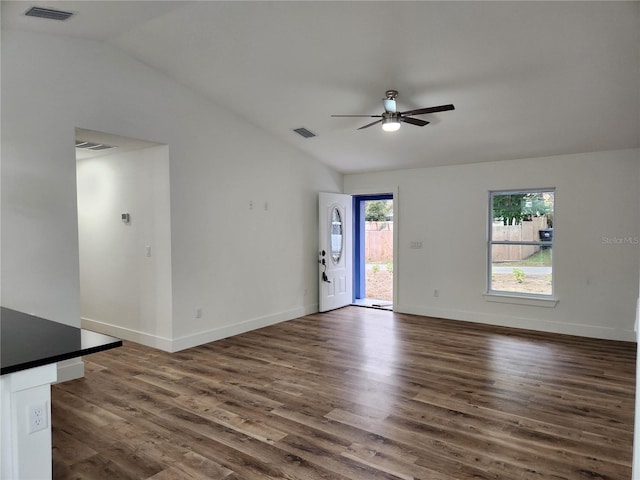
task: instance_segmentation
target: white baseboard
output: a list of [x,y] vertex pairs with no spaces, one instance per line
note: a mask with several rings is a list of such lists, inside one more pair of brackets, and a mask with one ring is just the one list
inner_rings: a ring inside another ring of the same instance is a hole
[[57,362],[57,383],[65,382],[68,381],[84,377],[84,363],[82,358],[73,358],[73,359]]
[[304,316],[313,313],[317,313],[318,309],[318,304],[312,304],[298,308],[266,316],[243,321],[235,324],[216,328],[189,335],[174,339],[172,343],[172,348],[171,352],[175,352],[243,333]]
[[81,322],[82,328],[94,331],[154,348],[169,352],[171,351],[171,339],[128,328],[115,325],[100,321],[82,317]]
[[175,352],[253,330],[318,312],[318,304],[310,304],[302,307],[274,314],[247,320],[234,324],[215,328],[173,339],[163,337],[83,317],[81,321],[82,328],[95,331],[168,352]]
[[401,304],[396,306],[393,310],[399,313],[405,313],[431,317],[465,321],[485,324],[540,331],[545,332],[571,335],[603,339],[636,342],[636,335],[634,331],[597,326],[528,318],[524,318],[512,316],[474,312],[434,307]]

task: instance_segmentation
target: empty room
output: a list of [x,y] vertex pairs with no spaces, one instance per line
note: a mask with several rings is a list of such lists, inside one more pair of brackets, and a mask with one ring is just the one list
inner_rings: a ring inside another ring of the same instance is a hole
[[[640,6],[639,1],[409,1],[1,1],[1,388],[0,479],[422,479],[640,479],[640,448],[635,445],[638,299],[640,294]],[[385,237],[386,254],[373,258],[368,239]],[[389,201],[376,215],[365,211],[366,203]],[[383,277],[389,282],[380,295],[368,281]]]

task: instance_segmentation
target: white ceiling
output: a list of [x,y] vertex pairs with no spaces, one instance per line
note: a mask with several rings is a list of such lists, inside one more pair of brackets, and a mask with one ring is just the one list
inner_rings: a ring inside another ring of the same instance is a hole
[[[31,3],[2,1],[2,26],[101,40],[166,73],[253,124],[340,171],[354,172],[466,163],[640,147],[640,2],[556,2],[286,1],[75,2],[39,1],[35,5],[75,11],[77,15],[64,23],[23,16]],[[329,117],[333,114],[381,114],[384,91],[398,89],[400,110],[454,103],[456,110],[422,117],[432,123],[422,128],[406,124],[397,133],[384,133],[378,125],[359,132],[355,129],[374,119]],[[305,140],[291,130],[303,126],[319,136]]]

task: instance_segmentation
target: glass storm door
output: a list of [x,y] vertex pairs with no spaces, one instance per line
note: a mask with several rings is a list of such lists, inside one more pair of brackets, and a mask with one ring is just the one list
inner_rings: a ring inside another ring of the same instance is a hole
[[348,195],[328,193],[319,193],[319,308],[320,312],[336,309],[351,304],[353,299],[352,272],[353,268],[352,247],[352,197]]

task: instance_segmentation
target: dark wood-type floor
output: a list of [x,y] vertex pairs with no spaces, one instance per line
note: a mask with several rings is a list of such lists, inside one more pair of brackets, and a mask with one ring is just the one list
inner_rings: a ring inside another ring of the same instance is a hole
[[54,479],[367,479],[451,480],[456,479],[631,479],[635,352],[634,344],[545,334],[350,307],[328,313],[309,316],[170,355],[129,342],[119,349],[86,357],[86,378],[52,387]]

